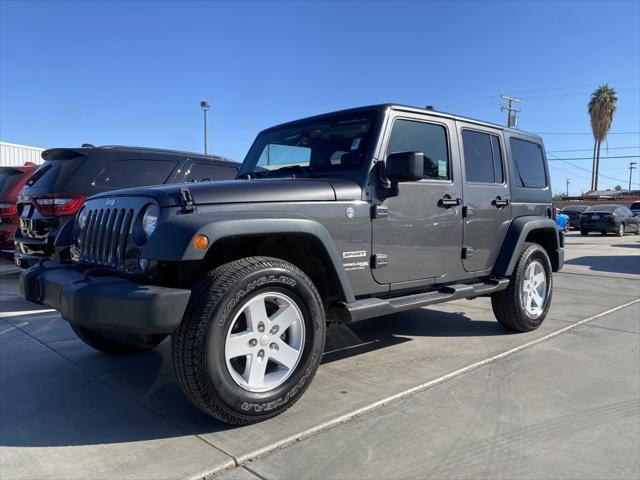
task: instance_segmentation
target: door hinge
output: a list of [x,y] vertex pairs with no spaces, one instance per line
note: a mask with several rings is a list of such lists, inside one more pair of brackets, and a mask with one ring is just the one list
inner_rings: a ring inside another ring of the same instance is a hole
[[384,205],[374,205],[372,208],[372,218],[379,218],[388,217],[389,213],[389,209],[388,206]]
[[389,261],[389,259],[388,254],[384,253],[378,253],[374,255],[373,255],[371,259],[371,266],[376,269],[378,268],[382,268],[388,265]]
[[465,259],[472,257],[475,253],[475,251],[473,247],[463,247],[462,252],[462,258]]
[[180,197],[181,203],[185,211],[189,211],[189,212],[194,210],[193,201],[190,191],[187,187],[181,187],[180,192]]

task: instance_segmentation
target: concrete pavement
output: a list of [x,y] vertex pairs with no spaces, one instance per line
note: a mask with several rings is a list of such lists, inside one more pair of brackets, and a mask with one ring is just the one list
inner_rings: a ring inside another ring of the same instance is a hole
[[[293,408],[280,417],[258,425],[232,429],[205,416],[185,399],[174,380],[169,360],[169,341],[153,351],[126,357],[107,357],[82,344],[56,313],[24,313],[37,307],[18,298],[15,277],[0,277],[0,298],[5,317],[0,317],[0,478],[168,478],[203,477],[265,455],[264,459],[246,464],[248,469],[260,468],[266,478],[286,477],[291,470],[274,470],[279,455],[296,452],[300,466],[311,461],[310,478],[321,476],[323,459],[316,455],[314,443],[358,424],[360,420],[319,433],[408,393],[428,389],[394,405],[373,411],[361,419],[382,417],[376,423],[392,431],[397,419],[386,414],[442,390],[462,389],[455,402],[474,404],[475,376],[494,369],[494,388],[503,393],[502,406],[513,391],[512,408],[518,409],[517,396],[532,404],[532,412],[542,411],[525,386],[538,377],[512,387],[518,372],[509,374],[506,365],[525,355],[541,358],[546,374],[563,375],[564,358],[550,356],[544,349],[574,334],[577,330],[490,364],[491,359],[590,317],[640,298],[640,261],[638,237],[568,237],[567,270],[555,276],[555,293],[550,315],[540,330],[526,334],[506,334],[494,319],[487,299],[463,301],[355,324],[352,328],[331,328],[324,361],[308,392]],[[405,413],[422,427],[406,426],[402,430],[409,443],[393,438],[389,452],[420,443],[449,444],[448,430],[455,431],[459,415],[446,410],[438,411],[439,430],[425,429],[435,417],[421,416],[420,409]],[[600,330],[608,335],[612,328],[634,332],[635,305],[589,322],[589,326],[606,322]],[[335,477],[382,478],[383,469],[360,465],[356,459],[351,474],[336,464]],[[497,428],[500,415],[487,409],[486,422],[476,422],[475,434],[482,436]],[[619,371],[612,363],[598,366],[600,373],[625,380],[624,372],[639,374],[637,363]],[[398,465],[410,456],[411,450],[382,457],[389,466],[398,463],[397,472],[421,476]],[[344,433],[356,450],[381,439]],[[452,400],[435,397],[424,414],[452,406]],[[594,382],[574,373],[556,381],[572,380],[578,387]],[[552,429],[559,442],[571,433],[562,422]],[[582,391],[598,407],[611,399],[597,399],[598,389]],[[234,469],[227,478],[250,478],[250,470]],[[558,412],[580,416],[580,411],[567,410],[569,403],[559,403]],[[478,463],[475,476],[497,476]],[[583,349],[587,357],[591,348],[613,349],[612,341]],[[474,365],[479,368],[451,379],[447,376]],[[432,450],[431,466],[447,450]],[[570,476],[559,462],[555,468],[556,476]],[[612,443],[605,428],[599,441]],[[443,470],[441,476],[459,476],[452,470]],[[537,373],[534,362],[524,370]],[[627,463],[623,472],[633,471],[633,464]],[[508,417],[498,431],[508,429]],[[329,469],[330,457],[326,457],[325,467]],[[344,454],[334,450],[335,459]],[[522,459],[522,471],[529,465]],[[594,342],[603,341],[597,334]]]

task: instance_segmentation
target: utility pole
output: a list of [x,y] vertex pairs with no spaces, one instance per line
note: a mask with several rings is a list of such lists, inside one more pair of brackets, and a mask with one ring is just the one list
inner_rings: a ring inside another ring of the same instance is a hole
[[507,125],[509,128],[513,128],[517,127],[518,121],[517,113],[518,113],[522,110],[514,107],[513,106],[514,101],[521,104],[522,100],[517,98],[501,95],[501,99],[507,100],[509,105],[501,105],[501,111],[507,110],[508,114],[507,121]]
[[201,100],[200,105],[203,111],[204,119],[204,153],[206,156],[207,152],[207,112],[210,108],[210,104],[206,101],[202,101]]
[[568,198],[569,194],[569,185],[570,181],[569,178],[566,178],[566,195]]
[[638,163],[636,162],[629,162],[629,172],[630,170],[629,178],[629,182],[628,191],[631,191],[632,179],[632,174],[633,170],[637,168],[637,167],[634,166]]

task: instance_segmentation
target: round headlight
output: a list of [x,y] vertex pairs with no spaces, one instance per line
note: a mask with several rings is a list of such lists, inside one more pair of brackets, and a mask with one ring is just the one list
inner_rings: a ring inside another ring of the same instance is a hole
[[142,223],[143,229],[148,240],[156,228],[158,219],[158,210],[156,206],[151,203],[146,209],[142,219]]
[[85,227],[88,214],[87,208],[83,207],[82,208],[77,218],[77,223],[79,228],[82,229]]

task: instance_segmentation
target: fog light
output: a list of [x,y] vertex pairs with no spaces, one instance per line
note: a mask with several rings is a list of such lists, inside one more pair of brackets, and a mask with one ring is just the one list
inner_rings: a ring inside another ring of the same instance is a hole
[[144,271],[147,269],[149,263],[147,259],[143,258],[139,258],[138,261],[139,270]]
[[207,236],[203,234],[197,234],[194,238],[193,242],[196,249],[200,250],[204,250],[208,247],[209,243],[209,240]]

